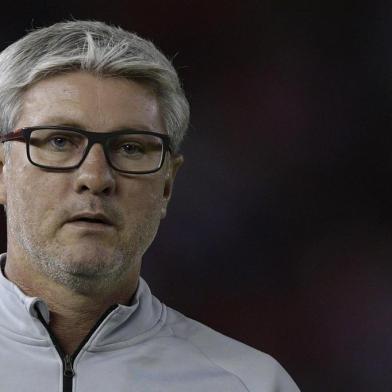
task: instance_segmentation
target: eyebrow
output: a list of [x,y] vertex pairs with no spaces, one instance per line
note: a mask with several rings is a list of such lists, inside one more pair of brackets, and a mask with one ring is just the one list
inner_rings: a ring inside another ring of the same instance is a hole
[[[76,121],[70,119],[66,119],[62,117],[50,117],[46,119],[44,123],[37,124],[37,126],[44,125],[49,125],[62,126],[71,127],[83,130],[88,130],[93,131],[95,130],[84,126],[80,123]],[[107,132],[121,131],[130,129],[144,131],[154,132],[161,133],[165,133],[165,130],[155,129],[145,125],[137,123],[133,125],[123,125],[108,130]]]
[[59,117],[55,116],[54,117],[50,117],[43,119],[45,120],[38,123],[39,124],[34,124],[34,126],[46,125],[63,126],[72,127],[82,129],[87,129],[82,124],[77,121],[63,117]]

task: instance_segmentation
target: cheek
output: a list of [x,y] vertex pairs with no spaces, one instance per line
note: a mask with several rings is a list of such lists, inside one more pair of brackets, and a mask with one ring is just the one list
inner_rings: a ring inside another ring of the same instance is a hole
[[133,188],[128,190],[127,198],[127,208],[130,213],[136,214],[139,212],[143,213],[157,211],[161,209],[163,197],[163,185],[162,181],[141,181],[134,184]]
[[162,181],[158,179],[154,181],[148,181],[150,178],[146,178],[134,182],[127,191],[127,195],[124,200],[126,204],[124,207],[125,217],[125,224],[130,232],[139,231],[146,231],[152,233],[156,231],[160,221],[163,202],[163,190],[164,186]]
[[118,241],[122,243],[125,248],[130,247],[132,251],[137,253],[140,258],[151,244],[157,232],[161,217],[161,212],[163,197],[163,183],[159,181],[139,181],[129,184],[129,188],[124,199],[125,206],[123,206],[123,225]]
[[28,164],[21,165],[8,176],[7,183],[7,207],[11,214],[16,215],[11,212],[15,210],[17,214],[25,223],[28,219],[34,221],[36,216],[42,224],[47,221],[48,217],[52,216],[52,212],[58,206],[63,194],[63,187],[58,177],[54,178],[46,173],[45,174]]

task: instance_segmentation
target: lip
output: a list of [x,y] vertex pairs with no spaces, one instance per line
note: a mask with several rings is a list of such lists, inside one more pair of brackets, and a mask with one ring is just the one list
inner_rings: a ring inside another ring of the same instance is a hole
[[[72,224],[84,227],[98,227],[113,226],[113,222],[104,213],[98,212],[81,212],[74,215],[69,219],[68,219],[66,223],[72,223]],[[96,222],[93,221],[96,220]]]
[[111,225],[106,224],[102,223],[98,223],[85,221],[81,221],[75,220],[77,221],[70,221],[66,223],[66,227],[67,226],[73,230],[80,230],[84,232],[99,233],[105,233],[112,232],[114,227]]

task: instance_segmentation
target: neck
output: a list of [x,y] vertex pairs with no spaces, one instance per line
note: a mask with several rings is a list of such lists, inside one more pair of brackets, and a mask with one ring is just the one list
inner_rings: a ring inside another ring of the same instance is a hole
[[50,315],[50,329],[56,337],[65,353],[72,354],[102,315],[109,307],[115,304],[128,305],[137,288],[140,269],[140,263],[135,263],[125,276],[113,286],[99,292],[81,294],[50,280],[32,268],[28,264],[19,262],[8,255],[4,272],[6,277],[15,284],[27,295],[42,298],[49,307]]

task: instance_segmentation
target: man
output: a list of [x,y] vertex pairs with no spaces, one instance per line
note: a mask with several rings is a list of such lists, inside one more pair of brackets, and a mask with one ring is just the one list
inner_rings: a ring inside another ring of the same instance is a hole
[[1,166],[0,198],[7,215],[7,255],[1,256],[0,294],[0,391],[47,391],[185,392],[298,391],[296,385],[275,360],[264,354],[220,334],[184,316],[160,303],[151,293],[145,281],[139,277],[142,256],[153,240],[172,194],[174,178],[183,160],[178,148],[188,124],[189,108],[176,73],[169,61],[150,43],[129,32],[97,22],[71,21],[34,31],[5,49],[0,55]]

